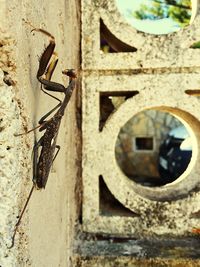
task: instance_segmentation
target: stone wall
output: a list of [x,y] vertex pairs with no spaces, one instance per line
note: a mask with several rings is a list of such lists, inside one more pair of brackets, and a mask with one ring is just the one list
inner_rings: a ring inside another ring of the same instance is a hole
[[[199,10],[196,17],[191,25],[177,32],[166,35],[152,35],[141,32],[129,25],[121,15],[116,5],[116,1],[88,1],[82,1],[82,56],[83,78],[82,82],[83,90],[83,176],[83,228],[85,232],[117,236],[128,236],[134,238],[154,238],[173,235],[177,237],[190,236],[193,227],[199,224],[198,219],[194,219],[193,214],[199,211],[198,201],[200,197],[199,190],[200,160],[198,150],[200,149],[199,122],[200,107],[199,100],[200,66],[199,62],[200,50],[192,48],[192,44],[199,41],[200,31],[199,25],[200,21]],[[146,187],[132,181],[122,172],[116,160],[115,153],[116,142],[120,132],[125,123],[144,110],[154,110],[172,115],[185,125],[192,139],[193,152],[191,161],[186,171],[175,181],[164,186]],[[102,178],[110,199],[109,213],[102,213],[101,195],[103,195],[101,184]],[[107,39],[108,43],[114,50],[109,53],[100,49],[101,38]],[[113,97],[126,98],[121,104],[115,107],[108,101]],[[117,205],[121,212],[115,209]]]

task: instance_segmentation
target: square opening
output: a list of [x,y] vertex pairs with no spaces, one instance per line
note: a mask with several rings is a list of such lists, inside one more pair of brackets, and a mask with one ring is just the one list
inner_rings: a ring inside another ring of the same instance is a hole
[[152,151],[154,147],[153,146],[153,137],[136,137],[135,140],[135,150],[138,151]]

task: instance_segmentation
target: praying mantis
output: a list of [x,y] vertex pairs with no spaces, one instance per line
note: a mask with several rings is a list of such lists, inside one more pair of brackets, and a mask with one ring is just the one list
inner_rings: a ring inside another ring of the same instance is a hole
[[[30,130],[25,133],[16,135],[17,136],[29,133],[38,128],[40,132],[44,131],[44,133],[37,143],[34,146],[33,150],[34,154],[33,161],[33,185],[31,189],[25,204],[21,212],[15,225],[14,231],[12,237],[12,245],[8,248],[12,248],[14,244],[15,237],[17,230],[30,199],[33,192],[34,188],[40,189],[44,189],[46,185],[48,179],[52,164],[56,157],[61,147],[57,145],[57,138],[61,122],[63,116],[68,103],[75,88],[75,81],[77,77],[76,72],[72,69],[68,70],[64,70],[61,72],[69,77],[69,83],[67,87],[59,83],[51,81],[51,78],[54,71],[58,62],[58,58],[56,52],[54,51],[55,47],[55,37],[45,30],[40,28],[33,28],[32,31],[39,32],[49,37],[49,43],[42,54],[39,60],[39,66],[36,77],[41,84],[41,90],[46,94],[60,102],[39,120],[39,125],[33,129]],[[64,97],[63,102],[56,97],[46,91],[55,92],[59,92],[64,93]],[[55,110],[55,114],[49,119],[48,118]]]

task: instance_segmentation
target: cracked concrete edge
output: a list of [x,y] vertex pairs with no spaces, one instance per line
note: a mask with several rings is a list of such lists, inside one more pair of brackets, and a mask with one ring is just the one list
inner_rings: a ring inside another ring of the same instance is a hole
[[23,104],[23,97],[20,97],[18,93],[20,90],[20,86],[17,82],[16,71],[15,56],[13,52],[13,47],[15,42],[10,33],[6,30],[1,28],[0,35],[0,83],[0,177],[1,181],[0,192],[0,242],[1,246],[0,255],[0,262],[1,266],[17,266],[18,257],[20,253],[18,246],[14,246],[12,250],[8,250],[8,247],[11,243],[11,239],[19,211],[19,206],[23,205],[24,199],[23,192],[29,179],[30,171],[31,165],[30,167],[31,145],[30,136],[17,137],[13,135],[24,131],[24,126],[28,123],[24,115]]

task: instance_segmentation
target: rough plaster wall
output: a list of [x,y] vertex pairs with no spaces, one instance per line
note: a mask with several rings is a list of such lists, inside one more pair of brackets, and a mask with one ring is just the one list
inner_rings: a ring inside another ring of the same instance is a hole
[[[55,162],[45,190],[35,191],[29,205],[28,211],[24,217],[16,236],[15,247],[9,250],[5,245],[10,245],[12,235],[17,216],[22,208],[32,184],[32,165],[31,156],[34,138],[39,138],[39,133],[33,133],[16,138],[13,133],[18,133],[34,127],[41,116],[55,106],[55,102],[41,92],[36,76],[38,65],[38,58],[44,49],[44,45],[48,43],[48,38],[39,33],[32,34],[28,25],[24,23],[23,19],[29,21],[36,27],[41,27],[52,33],[56,39],[56,47],[59,57],[59,62],[53,80],[67,85],[67,79],[61,75],[61,70],[67,68],[79,68],[79,1],[37,1],[8,1],[0,0],[0,7],[0,118],[0,202],[0,266],[70,266],[70,259],[76,215],[75,198],[75,191],[78,168],[76,155],[79,145],[78,133],[76,121],[77,88],[65,113],[58,139],[61,150]],[[10,74],[4,77],[2,70]],[[56,95],[62,99],[61,94]]]

